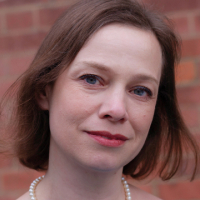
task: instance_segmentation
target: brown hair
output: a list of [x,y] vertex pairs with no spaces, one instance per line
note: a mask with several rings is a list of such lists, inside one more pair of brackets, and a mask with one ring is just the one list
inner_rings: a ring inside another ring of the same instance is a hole
[[16,132],[14,143],[14,150],[21,163],[30,168],[38,170],[46,170],[48,167],[49,145],[50,140],[49,119],[48,112],[41,110],[37,103],[37,96],[42,93],[46,86],[55,82],[59,75],[74,59],[84,44],[92,34],[104,26],[113,23],[121,23],[131,25],[146,30],[151,30],[159,42],[162,50],[163,60],[163,67],[158,96],[154,117],[149,132],[147,139],[141,151],[131,162],[124,166],[123,173],[137,179],[146,177],[155,170],[162,152],[163,157],[162,162],[159,167],[159,173],[163,180],[171,178],[177,171],[182,161],[184,147],[188,147],[193,153],[195,157],[195,166],[193,176],[196,170],[198,158],[198,148],[182,119],[179,112],[176,97],[174,68],[179,56],[180,49],[179,42],[173,31],[167,18],[149,10],[135,1],[127,0],[82,0],[67,10],[56,22],[43,42],[30,67],[18,80],[20,84],[17,92],[16,103],[16,112],[13,112],[14,125],[11,128]]

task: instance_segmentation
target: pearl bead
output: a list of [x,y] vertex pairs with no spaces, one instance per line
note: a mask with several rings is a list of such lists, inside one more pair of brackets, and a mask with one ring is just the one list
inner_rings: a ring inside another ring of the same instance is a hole
[[129,188],[125,188],[126,193],[127,192],[130,192],[130,189]]
[[122,179],[121,179],[124,187],[125,193],[125,200],[131,200],[131,195],[128,183],[127,182],[123,176]]
[[[37,200],[35,195],[35,191],[36,187],[39,183],[44,177],[45,176],[42,176],[38,178],[33,181],[30,186],[29,190],[29,194],[31,198],[31,200]],[[125,193],[125,200],[131,200],[131,195],[128,183],[127,182],[123,176],[121,179],[122,181]]]
[[35,189],[36,187],[39,183],[44,177],[45,176],[42,176],[34,180],[31,184],[29,188],[29,194],[31,198],[31,200],[37,200],[35,194]]

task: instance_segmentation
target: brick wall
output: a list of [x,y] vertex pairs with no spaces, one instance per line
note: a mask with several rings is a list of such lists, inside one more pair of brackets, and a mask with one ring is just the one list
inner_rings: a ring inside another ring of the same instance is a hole
[[[71,4],[76,0],[0,0],[0,97],[15,79],[27,68],[34,56],[41,42],[44,38],[50,27],[58,16]],[[183,42],[182,50],[183,50],[181,62],[177,69],[177,81],[178,97],[181,109],[185,120],[191,131],[200,142],[200,0],[143,0],[147,3],[152,4],[162,12],[166,13],[170,18],[174,20],[176,30],[182,38]],[[16,159],[3,158],[1,155],[0,160],[0,200],[13,200],[26,191],[32,180],[39,175],[39,173],[26,169],[18,164]],[[188,177],[188,172],[180,178],[176,178],[167,182],[162,182],[158,179],[146,184],[139,185],[141,188],[166,200],[200,200],[200,174],[198,174],[196,179],[192,183],[187,181]]]

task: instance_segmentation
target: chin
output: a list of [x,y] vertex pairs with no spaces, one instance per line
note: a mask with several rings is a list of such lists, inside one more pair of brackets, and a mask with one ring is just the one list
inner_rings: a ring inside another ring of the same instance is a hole
[[123,165],[121,162],[111,159],[99,158],[96,158],[92,160],[94,161],[92,162],[91,163],[92,159],[91,159],[89,164],[88,162],[88,167],[93,170],[95,171],[104,172],[118,171],[119,169],[124,168],[122,167],[126,164]]

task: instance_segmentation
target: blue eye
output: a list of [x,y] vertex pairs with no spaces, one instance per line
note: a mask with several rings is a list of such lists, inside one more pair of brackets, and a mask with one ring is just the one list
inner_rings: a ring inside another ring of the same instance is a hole
[[99,81],[100,78],[98,76],[91,74],[87,74],[80,77],[81,80],[85,80],[88,84],[95,85],[96,84],[100,84]]
[[139,86],[133,90],[133,93],[139,96],[143,96],[141,97],[146,96],[152,96],[152,94],[151,90],[148,89],[148,88],[140,86]]
[[94,76],[89,76],[85,78],[86,82],[90,84],[95,84],[97,82],[97,78]]

